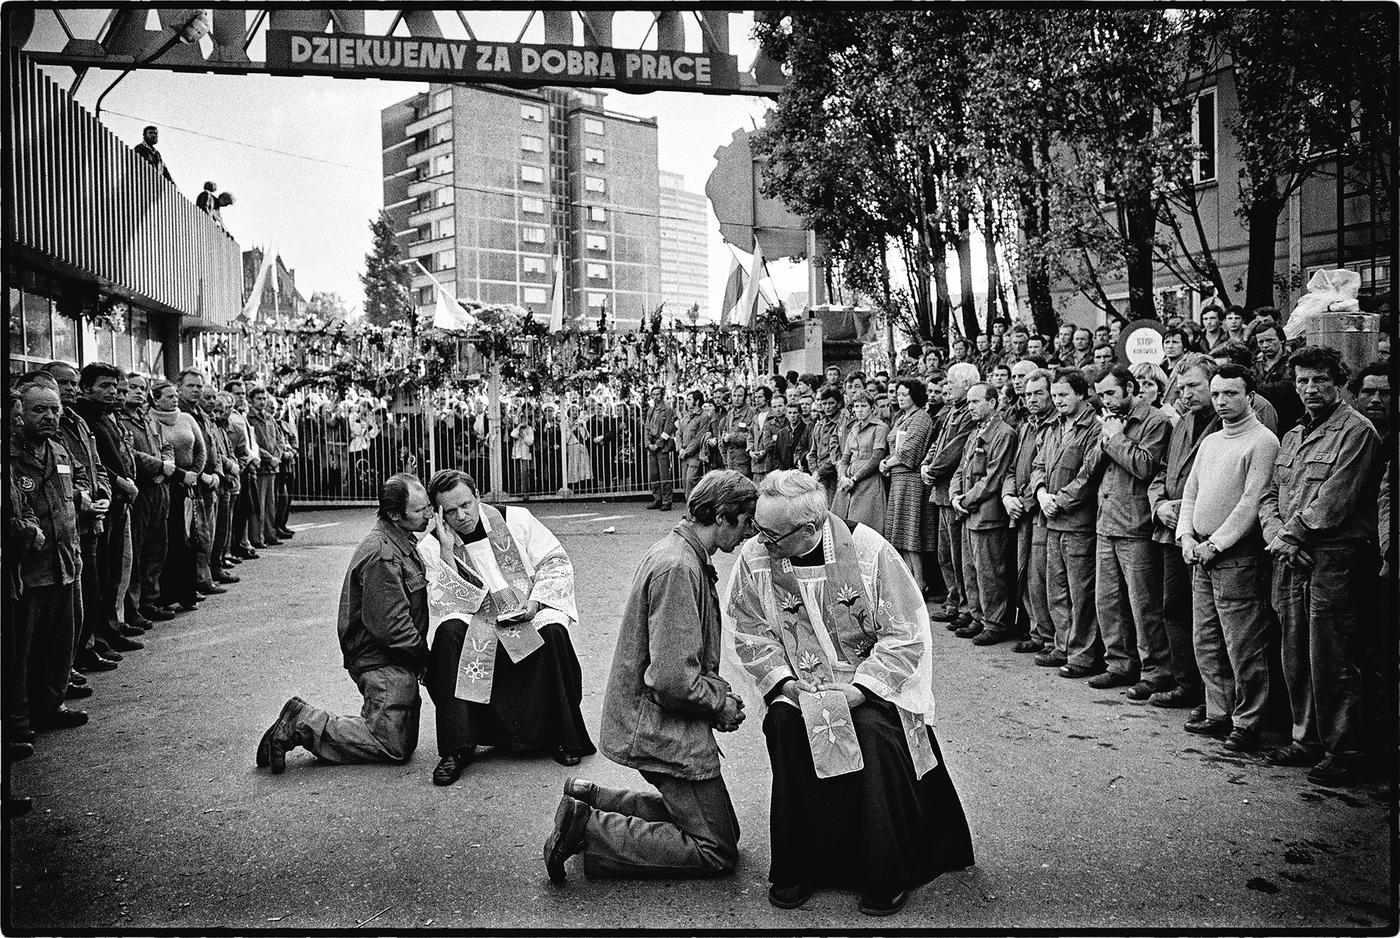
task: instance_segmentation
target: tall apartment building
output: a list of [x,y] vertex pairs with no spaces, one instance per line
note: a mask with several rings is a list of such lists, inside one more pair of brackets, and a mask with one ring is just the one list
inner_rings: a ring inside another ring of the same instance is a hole
[[[494,86],[431,85],[429,90],[381,111],[385,204],[403,248],[461,300],[520,305],[547,318],[556,262],[564,263],[565,317],[594,325],[604,307],[617,325],[634,324],[661,302],[656,121],[606,111],[601,92],[557,89],[520,90]],[[431,280],[414,266],[415,301],[420,311],[435,304]]]
[[707,234],[709,216],[706,196],[686,191],[684,176],[662,170],[659,189],[660,277],[661,295],[669,313],[685,318],[686,311],[698,303],[700,318],[707,318],[709,313],[708,250]]

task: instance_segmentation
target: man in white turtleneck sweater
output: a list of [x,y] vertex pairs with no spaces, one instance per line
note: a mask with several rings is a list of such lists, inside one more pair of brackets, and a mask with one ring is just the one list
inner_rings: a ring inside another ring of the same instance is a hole
[[1255,750],[1260,744],[1260,725],[1269,690],[1264,618],[1266,594],[1262,560],[1264,546],[1259,521],[1259,503],[1270,481],[1279,446],[1278,438],[1256,417],[1252,404],[1257,382],[1251,370],[1229,363],[1211,381],[1211,401],[1223,428],[1203,439],[1186,485],[1176,532],[1185,562],[1193,568],[1193,641],[1205,691],[1207,713],[1194,732],[1227,737],[1225,747],[1237,751]]

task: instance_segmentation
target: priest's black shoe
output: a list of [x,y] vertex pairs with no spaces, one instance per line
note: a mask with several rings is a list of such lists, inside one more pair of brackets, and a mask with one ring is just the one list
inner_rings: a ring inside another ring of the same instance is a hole
[[567,859],[582,850],[590,811],[589,806],[565,794],[561,799],[554,818],[553,830],[545,842],[543,854],[549,878],[555,885],[564,883],[567,877],[565,866]]
[[444,755],[432,773],[433,784],[441,786],[449,786],[457,781],[471,760],[471,754],[467,752],[458,752]]
[[564,766],[575,766],[580,764],[581,757],[577,755],[569,753],[562,748],[554,749],[552,756],[557,763]]
[[879,892],[868,892],[863,894],[858,907],[861,913],[872,916],[886,916],[891,915],[901,910],[907,902],[909,895],[909,890],[901,890],[893,893]]
[[41,721],[42,726],[52,728],[71,728],[86,724],[90,717],[85,710],[70,708],[65,705],[60,705],[54,712]]
[[596,784],[590,781],[571,776],[564,781],[563,793],[591,807],[597,807],[595,802],[597,790]]
[[768,891],[769,902],[776,907],[786,909],[793,909],[801,907],[811,898],[815,891],[815,887],[807,883],[801,883],[790,885],[772,884]]

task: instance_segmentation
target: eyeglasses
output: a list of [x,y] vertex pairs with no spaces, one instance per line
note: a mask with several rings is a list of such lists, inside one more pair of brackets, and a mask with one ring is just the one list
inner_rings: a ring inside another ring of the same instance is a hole
[[778,546],[783,541],[806,528],[811,522],[805,522],[792,529],[786,533],[781,535],[776,535],[762,527],[755,522],[751,522],[752,527],[763,541],[773,546]]

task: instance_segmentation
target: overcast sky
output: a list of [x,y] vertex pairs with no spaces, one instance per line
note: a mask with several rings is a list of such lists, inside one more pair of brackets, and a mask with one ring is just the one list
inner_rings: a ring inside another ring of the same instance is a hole
[[[366,80],[194,74],[146,70],[130,73],[104,100],[101,121],[133,146],[147,123],[161,127],[160,149],[179,188],[192,200],[206,179],[235,195],[238,203],[224,212],[228,227],[242,247],[275,244],[295,273],[303,296],[319,290],[336,291],[354,306],[362,302],[363,292],[357,277],[369,246],[368,222],[382,206],[379,110],[426,88],[425,84]],[[770,102],[764,98],[659,92],[637,96],[607,89],[607,108],[658,119],[660,168],[684,174],[689,189],[702,194],[718,147],[729,143],[733,131],[759,123]],[[468,13],[474,33],[481,40],[515,42],[529,13]],[[711,215],[710,275],[712,308],[718,305],[730,257]],[[651,13],[621,12],[614,18],[614,46],[635,46],[650,27]],[[741,71],[749,69],[756,49],[750,38],[751,14],[731,14],[731,46]],[[780,296],[806,289],[806,265],[770,263]],[[88,110],[119,73],[92,70],[80,85],[77,98]],[[37,14],[35,46],[61,47],[62,34],[51,13]],[[66,11],[67,23],[80,38],[96,35],[103,14]],[[368,11],[367,31],[386,28],[388,13]],[[71,86],[73,71],[59,66],[47,70],[64,88]],[[454,17],[438,16],[448,37],[464,35]],[[543,42],[542,22],[537,16],[523,42]],[[687,46],[699,50],[698,25],[690,18]],[[252,58],[261,59],[261,38],[249,49]]]

